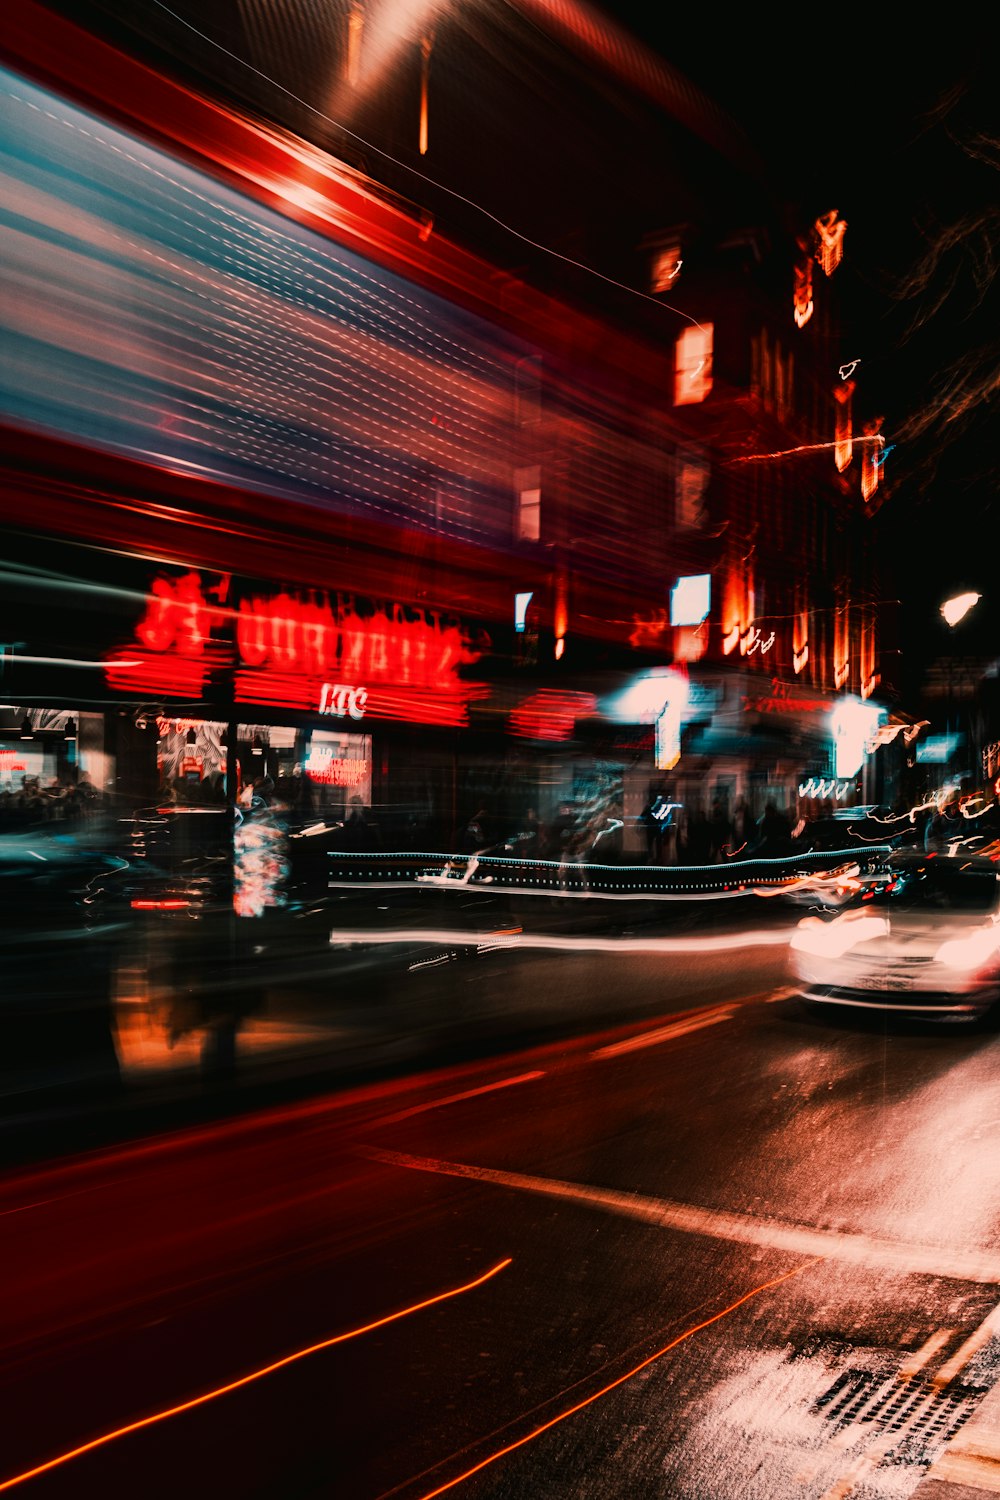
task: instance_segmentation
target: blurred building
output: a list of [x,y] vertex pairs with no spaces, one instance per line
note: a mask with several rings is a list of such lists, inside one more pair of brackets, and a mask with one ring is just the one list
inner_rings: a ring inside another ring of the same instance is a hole
[[[853,410],[852,349],[842,332],[838,272],[851,240],[837,205],[791,203],[776,192],[736,125],[660,60],[574,7],[409,15],[409,32],[362,4],[302,4],[279,12],[251,4],[192,10],[108,5],[19,8],[2,41],[5,372],[0,387],[4,445],[0,772],[7,789],[85,772],[103,794],[135,806],[169,795],[234,798],[267,772],[305,816],[340,815],[360,795],[383,848],[447,845],[480,809],[495,840],[566,801],[617,811],[624,856],[646,849],[639,816],[655,785],[690,809],[892,800],[899,754],[912,726],[881,697],[880,588],[869,523],[883,496],[878,415]],[[538,145],[556,131],[562,174]],[[532,234],[509,227],[529,209]]]

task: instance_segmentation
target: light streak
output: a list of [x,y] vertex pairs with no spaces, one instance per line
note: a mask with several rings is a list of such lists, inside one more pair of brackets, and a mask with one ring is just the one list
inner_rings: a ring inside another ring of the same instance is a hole
[[419,1500],[432,1500],[457,1486],[497,1461],[527,1444],[575,1414],[585,1409],[630,1380],[699,1332],[720,1321],[754,1298],[796,1276],[817,1263],[820,1257],[807,1261],[745,1293],[720,1311],[690,1327],[626,1372],[597,1391],[538,1426],[524,1436],[498,1450],[453,1479],[421,1496]]
[[[317,108],[302,96],[284,86],[268,73],[254,66],[247,58],[225,46],[160,0],[156,0],[159,7],[194,35],[264,81],[272,88],[305,109],[313,116],[333,126],[369,151],[407,172],[458,202],[463,203],[521,242],[606,283],[679,316],[699,330],[703,327],[690,313],[664,302],[662,297],[640,292],[636,288],[603,273],[591,266],[528,236],[475,200],[450,187],[379,147],[366,137],[351,129],[342,121]],[[644,70],[648,72],[648,61]]]
[[[834,449],[838,446],[836,440],[825,442],[799,445],[790,449],[739,456],[725,461],[727,465],[774,460],[809,453]],[[880,433],[854,437],[854,444],[871,444],[880,445],[885,442]]]
[[848,380],[861,362],[860,358],[852,361],[839,367],[839,375],[842,380]]
[[90,660],[40,655],[30,655],[12,651],[7,659],[11,665],[34,664],[102,669],[108,666],[123,667],[133,667],[143,665],[139,659],[116,659],[112,661]]
[[313,1354],[373,1331],[422,1310],[478,1288],[512,1263],[509,1256],[472,1281],[439,1293],[359,1327],[301,1349],[233,1381],[191,1399],[115,1429],[42,1463],[0,1482],[0,1493],[7,1490],[132,1433],[196,1408],[256,1381]]
[[463,1102],[503,1089],[541,1078],[546,1076],[544,1070],[535,1070],[519,1075],[513,1076],[455,1094],[427,1101],[378,1119],[375,1124],[382,1126],[398,1123],[419,1114],[428,1112],[455,1103]]
[[596,1059],[607,1059],[655,1045],[730,1019],[739,1007],[735,1005],[720,1005],[672,1022],[660,1028],[636,1034],[620,1041],[603,1046],[593,1051],[591,1056]]
[[539,934],[522,934],[503,936],[457,929],[405,928],[378,930],[355,929],[336,929],[330,936],[330,946],[358,945],[375,947],[423,943],[439,945],[453,949],[478,947],[483,938],[491,938],[495,947],[538,949],[562,951],[619,953],[624,952],[654,952],[702,953],[756,946],[788,946],[788,932],[763,929],[749,929],[741,933],[697,938],[648,937],[644,938],[606,938],[588,935],[566,936]]

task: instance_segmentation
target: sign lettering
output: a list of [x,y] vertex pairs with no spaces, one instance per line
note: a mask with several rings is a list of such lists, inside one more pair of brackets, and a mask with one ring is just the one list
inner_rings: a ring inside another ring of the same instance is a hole
[[368,697],[367,688],[325,682],[322,687],[319,704],[319,712],[338,717],[350,716],[355,719],[361,719],[364,715]]
[[480,660],[489,643],[484,635],[474,640],[457,620],[431,608],[364,602],[352,596],[314,590],[300,596],[284,590],[271,594],[240,589],[227,574],[221,583],[208,584],[193,570],[177,577],[159,576],[151,582],[128,661],[120,649],[105,658],[104,669],[109,686],[148,697],[198,699],[212,695],[212,674],[231,676],[234,702],[264,704],[357,719],[366,714],[408,721],[460,725],[467,722],[469,703],[488,694],[487,684],[465,681],[462,670]]

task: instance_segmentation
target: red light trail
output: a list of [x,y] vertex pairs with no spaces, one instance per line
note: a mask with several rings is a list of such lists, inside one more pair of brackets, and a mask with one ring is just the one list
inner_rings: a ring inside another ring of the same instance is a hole
[[523,1437],[499,1450],[453,1479],[421,1496],[419,1500],[432,1500],[457,1486],[508,1454],[517,1450],[573,1415],[591,1405],[647,1368],[695,1334],[728,1316],[751,1299],[793,1277],[817,1263],[820,1257],[816,1257],[747,1292],[716,1314],[689,1328],[624,1374],[584,1399],[534,1429]]
[[303,1348],[233,1381],[178,1404],[112,1430],[25,1471],[0,1482],[0,1493],[5,1491],[132,1433],[198,1407],[245,1386],[311,1355],[385,1326],[424,1309],[478,1288],[512,1263],[510,1258],[506,1258],[472,1281],[436,1294],[364,1325]]

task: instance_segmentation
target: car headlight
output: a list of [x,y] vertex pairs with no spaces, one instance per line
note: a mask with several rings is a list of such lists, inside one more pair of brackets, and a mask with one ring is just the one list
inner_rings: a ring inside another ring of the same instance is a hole
[[966,938],[949,940],[942,944],[935,954],[936,961],[951,968],[965,972],[977,969],[996,959],[998,951],[998,934],[993,931],[983,931],[972,934]]
[[865,917],[855,921],[823,923],[818,919],[807,918],[794,932],[791,939],[791,948],[795,951],[821,957],[839,957],[858,944],[883,935],[887,932],[887,925],[883,918]]

